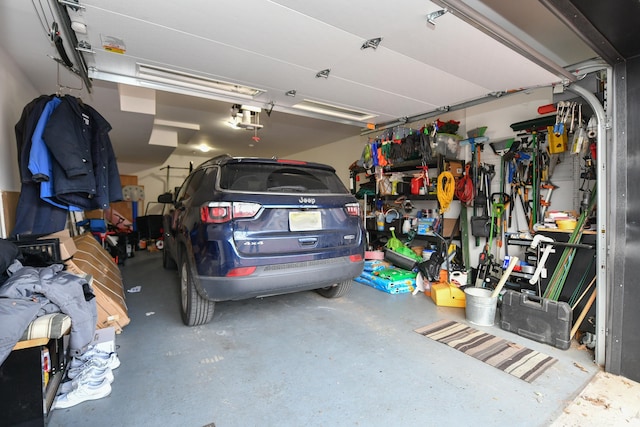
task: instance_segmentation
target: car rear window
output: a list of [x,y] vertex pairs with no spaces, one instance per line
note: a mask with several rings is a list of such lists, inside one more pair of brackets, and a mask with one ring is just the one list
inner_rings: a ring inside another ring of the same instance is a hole
[[311,193],[344,194],[349,192],[334,172],[322,169],[292,165],[247,163],[231,163],[223,166],[220,179],[220,185],[222,189],[238,191],[282,193]]

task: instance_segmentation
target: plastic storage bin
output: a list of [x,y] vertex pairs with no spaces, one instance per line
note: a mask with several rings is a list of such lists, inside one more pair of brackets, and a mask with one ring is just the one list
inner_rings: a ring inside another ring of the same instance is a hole
[[440,133],[436,135],[436,152],[446,158],[457,159],[459,155],[460,149],[460,143],[461,137],[457,135],[451,134]]

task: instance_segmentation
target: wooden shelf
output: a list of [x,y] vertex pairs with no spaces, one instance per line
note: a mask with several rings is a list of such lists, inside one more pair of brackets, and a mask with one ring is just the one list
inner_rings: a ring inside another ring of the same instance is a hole
[[13,350],[17,350],[34,347],[47,345],[50,339],[48,338],[35,338],[33,339],[20,341],[14,346]]

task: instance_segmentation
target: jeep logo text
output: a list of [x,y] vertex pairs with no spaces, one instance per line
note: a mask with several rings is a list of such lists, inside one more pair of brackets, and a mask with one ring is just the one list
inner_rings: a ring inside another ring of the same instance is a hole
[[299,203],[304,203],[315,204],[315,198],[308,198],[302,197],[299,199]]

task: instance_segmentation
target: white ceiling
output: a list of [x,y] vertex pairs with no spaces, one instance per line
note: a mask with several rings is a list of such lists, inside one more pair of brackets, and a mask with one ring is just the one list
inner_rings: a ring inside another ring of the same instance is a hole
[[[191,154],[203,142],[214,150],[204,156],[222,153],[245,156],[277,156],[282,157],[361,133],[367,122],[379,125],[487,96],[487,94],[558,82],[561,77],[535,64],[448,12],[437,19],[435,27],[426,23],[425,15],[442,8],[426,0],[405,0],[401,2],[364,0],[340,1],[249,0],[233,1],[82,0],[83,10],[69,12],[73,19],[86,23],[87,34],[77,34],[78,39],[89,42],[94,53],[84,54],[85,62],[100,75],[109,73],[135,80],[137,62],[262,89],[265,93],[250,100],[208,99],[157,91],[155,95],[156,115],[121,111],[117,83],[93,79],[91,90],[69,91],[97,109],[112,125],[111,139],[120,162],[160,165],[170,153]],[[55,93],[62,86],[80,87],[81,80],[49,57],[59,56],[37,16],[53,21],[49,0],[3,0],[0,4],[0,44],[40,93]],[[537,1],[466,0],[467,4],[563,67],[596,56]],[[360,122],[315,115],[308,117],[290,107],[306,98],[374,115],[371,119]],[[252,140],[253,131],[234,130],[224,125],[235,102],[262,108],[258,143]],[[157,129],[177,132],[177,148],[149,144],[154,118],[199,125],[199,131],[167,126]],[[115,54],[102,48],[107,37],[123,40],[125,52]],[[360,49],[367,38],[382,37],[379,48]],[[316,72],[330,68],[329,78],[316,78]],[[269,116],[264,110],[272,103],[274,109]],[[295,89],[295,98],[284,94]],[[69,42],[65,39],[66,50],[71,54]]]

